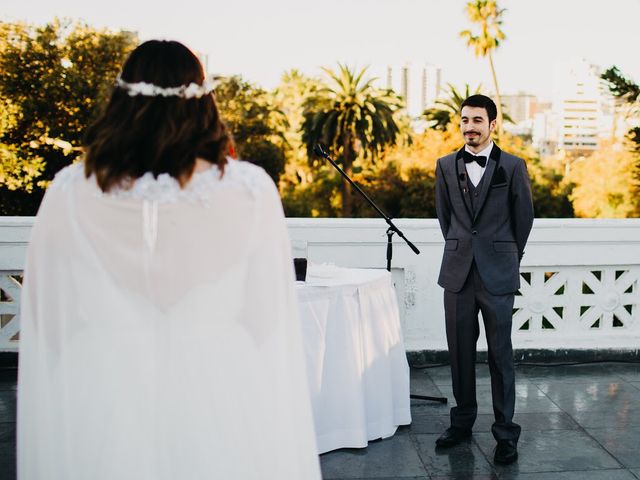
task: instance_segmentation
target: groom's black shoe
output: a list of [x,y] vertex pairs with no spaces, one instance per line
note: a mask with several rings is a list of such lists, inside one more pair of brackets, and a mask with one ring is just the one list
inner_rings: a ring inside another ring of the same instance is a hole
[[504,464],[510,464],[517,460],[518,456],[517,449],[517,445],[515,441],[511,440],[499,440],[495,451],[494,460],[495,463]]
[[460,443],[471,436],[471,430],[464,430],[454,427],[449,427],[436,441],[436,447],[445,448],[451,447],[456,445]]

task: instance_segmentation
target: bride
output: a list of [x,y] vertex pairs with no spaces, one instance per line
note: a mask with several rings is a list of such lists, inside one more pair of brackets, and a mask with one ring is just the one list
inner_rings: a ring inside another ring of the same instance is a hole
[[55,480],[308,479],[320,478],[306,379],[287,233],[277,189],[262,168],[227,157],[231,142],[198,59],[184,45],[171,41],[147,41],[134,50],[125,64],[103,113],[87,131],[85,161],[63,169],[49,187],[35,222],[28,251],[22,298],[18,411],[18,478]]

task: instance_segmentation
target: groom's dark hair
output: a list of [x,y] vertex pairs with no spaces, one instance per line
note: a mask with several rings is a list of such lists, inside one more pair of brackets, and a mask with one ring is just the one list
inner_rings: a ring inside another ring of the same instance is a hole
[[496,105],[492,99],[487,96],[479,94],[476,94],[469,97],[463,101],[461,105],[460,110],[466,106],[483,108],[487,111],[489,122],[494,121],[497,117],[497,109]]

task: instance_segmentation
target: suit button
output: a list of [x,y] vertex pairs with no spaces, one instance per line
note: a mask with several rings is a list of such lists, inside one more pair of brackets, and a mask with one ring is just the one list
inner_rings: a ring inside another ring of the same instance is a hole
[[473,230],[472,233],[473,235],[477,235],[478,231],[477,233],[477,230]]

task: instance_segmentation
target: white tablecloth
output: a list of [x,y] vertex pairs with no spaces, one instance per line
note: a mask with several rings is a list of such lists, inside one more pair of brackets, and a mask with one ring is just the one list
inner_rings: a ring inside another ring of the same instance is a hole
[[362,269],[345,269],[321,265],[310,265],[306,283],[297,282],[297,289],[319,454],[343,447],[365,448],[370,440],[392,436],[399,425],[410,424],[409,373],[402,336],[397,301],[390,274],[384,270]]

